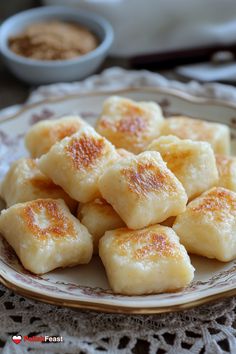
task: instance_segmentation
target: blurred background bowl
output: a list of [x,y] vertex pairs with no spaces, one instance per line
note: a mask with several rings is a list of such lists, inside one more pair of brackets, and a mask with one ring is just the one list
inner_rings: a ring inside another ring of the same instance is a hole
[[[113,42],[113,29],[107,20],[100,16],[88,11],[59,6],[45,6],[21,12],[9,18],[1,24],[0,33],[0,50],[6,64],[15,76],[24,81],[31,84],[42,84],[72,81],[81,79],[95,72],[105,58]],[[51,20],[58,20],[77,23],[82,25],[92,31],[98,37],[99,43],[98,47],[86,54],[72,59],[64,60],[36,60],[28,58],[15,54],[9,47],[8,42],[10,37],[19,34],[28,26],[34,23]]]

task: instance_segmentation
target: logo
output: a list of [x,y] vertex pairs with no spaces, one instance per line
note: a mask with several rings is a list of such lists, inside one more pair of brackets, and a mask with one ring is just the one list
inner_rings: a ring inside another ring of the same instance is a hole
[[20,335],[14,335],[13,337],[12,335],[12,340],[15,344],[19,344],[21,342],[22,338],[22,336]]
[[26,336],[22,337],[21,335],[16,335],[12,336],[12,341],[16,344],[22,343],[21,342],[23,339],[25,343],[26,342],[33,342],[50,343],[59,343],[64,341],[63,337],[61,336],[30,336],[32,337]]

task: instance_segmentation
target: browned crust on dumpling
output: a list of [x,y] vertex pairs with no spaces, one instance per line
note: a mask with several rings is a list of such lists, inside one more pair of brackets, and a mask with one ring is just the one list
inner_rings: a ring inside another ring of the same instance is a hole
[[105,147],[105,138],[98,138],[90,137],[85,135],[81,135],[83,136],[79,137],[72,138],[68,146],[65,147],[66,152],[70,157],[73,162],[74,167],[78,170],[85,168],[93,167],[94,162],[102,156],[103,151]]
[[236,194],[224,188],[219,187],[211,189],[209,192],[204,193],[198,205],[194,206],[189,205],[189,209],[192,213],[211,214],[212,218],[213,218],[217,221],[221,221],[228,220],[230,215],[236,217]]
[[151,261],[155,261],[161,258],[167,258],[169,257],[178,259],[180,256],[180,250],[173,241],[172,243],[165,233],[165,228],[159,227],[158,230],[140,230],[134,231],[124,228],[116,230],[115,237],[113,245],[119,254],[123,256],[128,256],[136,261],[149,259]]
[[[56,238],[69,237],[73,238],[76,237],[76,234],[72,220],[70,220],[60,208],[56,200],[48,199],[39,199],[27,203],[27,205],[22,208],[21,213],[22,220],[26,223],[28,229],[32,234],[35,237],[39,239]],[[45,218],[48,222],[48,226],[42,228],[37,221],[37,217],[40,213],[44,213]]]
[[128,103],[127,103],[123,106],[122,117],[122,118],[118,120],[113,122],[109,119],[106,118],[106,116],[101,117],[101,118],[98,124],[98,128],[99,130],[99,126],[104,129],[111,129],[114,133],[114,131],[122,133],[131,134],[137,136],[143,131],[147,128],[147,119],[145,116],[145,111],[139,107],[137,107]]
[[[214,132],[214,128],[210,125],[212,124],[198,119],[194,119],[180,116],[181,117],[172,117],[168,118],[164,126],[164,132],[167,125],[168,134],[172,134],[177,136],[182,139],[186,139],[191,138],[192,132],[196,135],[196,139],[199,140],[207,140],[212,139]],[[170,122],[174,122],[178,123],[178,127],[173,127],[169,125]]]
[[176,187],[171,180],[169,175],[166,171],[162,171],[161,168],[150,162],[144,163],[138,162],[136,166],[133,166],[129,168],[125,168],[120,172],[126,178],[128,183],[128,187],[130,191],[135,193],[139,196],[144,196],[151,192],[155,192],[159,190],[168,191],[175,191]]

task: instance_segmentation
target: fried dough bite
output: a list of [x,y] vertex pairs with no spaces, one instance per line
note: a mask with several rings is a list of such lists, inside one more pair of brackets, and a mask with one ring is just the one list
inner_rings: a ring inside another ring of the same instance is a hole
[[216,165],[216,161],[214,153],[210,144],[206,142],[198,142],[187,139],[186,140],[182,140],[174,136],[163,136],[153,141],[148,147],[148,150],[158,151],[161,155],[163,159],[167,164],[167,166],[175,175],[180,181],[185,189],[189,199],[192,199],[209,189],[217,184],[218,180],[218,171]]
[[103,137],[96,133],[92,127],[82,127],[80,131],[70,137],[65,138],[53,146],[48,153],[44,155],[40,158],[38,163],[39,167],[43,173],[53,180],[54,183],[60,186],[74,199],[80,202],[86,203],[100,196],[98,188],[98,181],[101,175],[110,164],[117,159],[117,152],[111,143]]
[[227,262],[236,258],[236,193],[227,189],[220,187],[214,187],[189,203],[185,212],[177,216],[173,226],[173,228],[178,235],[181,243],[185,246],[188,252],[196,254],[210,258],[214,258],[223,262]]
[[94,254],[98,254],[98,245],[99,239],[103,236],[106,231],[116,229],[125,226],[124,222],[111,206],[102,198],[98,198],[93,201],[86,203],[80,203],[77,214],[78,219],[80,220],[82,224],[86,226],[93,238],[94,250]]
[[57,142],[68,136],[70,136],[77,132],[79,129],[87,124],[84,120],[78,116],[66,116],[59,119],[53,120],[44,120],[37,123],[33,125],[25,135],[25,143],[26,147],[30,153],[33,158],[38,158],[42,155],[48,152],[53,145]]
[[230,155],[230,130],[228,126],[223,124],[210,122],[198,119],[195,119],[183,116],[177,116],[175,117],[171,117],[165,120],[161,130],[161,135],[174,135],[182,139],[188,139],[196,141],[205,141],[210,143],[215,153],[222,154]]
[[73,213],[76,210],[77,202],[70,197],[62,188],[54,184],[51,179],[44,175],[39,169],[37,165],[36,161],[30,158],[21,158],[13,163],[4,178],[1,185],[1,196],[5,201],[8,207],[9,207],[17,203],[20,203],[36,199],[46,198],[59,199],[63,199]]
[[187,195],[182,185],[172,172],[167,168],[165,163],[158,152],[150,151],[124,159],[119,160],[114,163],[104,172],[99,181],[99,188],[103,197],[114,209],[124,221],[129,228],[134,229],[142,228],[152,224],[159,223],[165,220],[171,216],[175,216],[184,211],[185,211],[187,200]]
[[92,238],[85,226],[82,225],[77,218],[72,215],[63,200],[43,199],[37,199],[37,200],[16,204],[8,209],[2,211],[0,218],[0,231],[4,237],[14,250],[25,268],[35,274],[43,274],[59,267],[66,267],[88,263],[92,257],[93,249]]
[[138,102],[125,98],[117,96],[110,96],[104,103],[102,112],[96,124],[96,128],[99,133],[104,136],[118,148],[123,148],[134,153],[141,153],[149,143],[155,138],[160,135],[160,129],[164,120],[160,106],[154,102]]
[[137,295],[166,292],[180,289],[186,286],[192,281],[194,273],[194,269],[191,264],[190,259],[185,249],[179,242],[179,238],[171,228],[159,225],[156,225],[140,230],[132,230],[124,228],[106,232],[99,242],[99,254],[105,267],[108,279],[111,287],[114,292],[126,295]]

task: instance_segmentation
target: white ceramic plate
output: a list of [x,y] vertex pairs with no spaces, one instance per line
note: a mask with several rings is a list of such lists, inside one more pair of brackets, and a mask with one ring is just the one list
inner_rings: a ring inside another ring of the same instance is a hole
[[[236,294],[236,261],[225,264],[212,260],[195,256],[190,258],[196,270],[194,280],[190,286],[181,291],[156,295],[134,296],[125,296],[113,294],[109,287],[103,267],[98,257],[94,258],[90,264],[66,269],[60,269],[41,276],[36,276],[24,270],[13,251],[4,240],[0,237],[0,280],[6,286],[23,295],[54,304],[82,308],[92,309],[110,312],[143,313],[156,313],[173,311],[194,306],[216,299]],[[0,179],[4,175],[12,161],[27,154],[24,148],[23,138],[24,134],[31,125],[43,119],[52,119],[67,114],[77,113],[93,124],[100,111],[104,99],[112,93],[96,93],[78,96],[68,96],[61,99],[44,101],[24,108],[21,112],[14,116],[0,122]],[[236,105],[222,102],[211,101],[192,97],[186,94],[170,90],[156,89],[128,89],[114,93],[137,100],[149,100],[158,102],[162,107],[166,115],[177,114],[185,114],[195,117],[203,117],[210,121],[222,122],[230,125],[232,133],[232,146],[234,146],[236,122]]]

